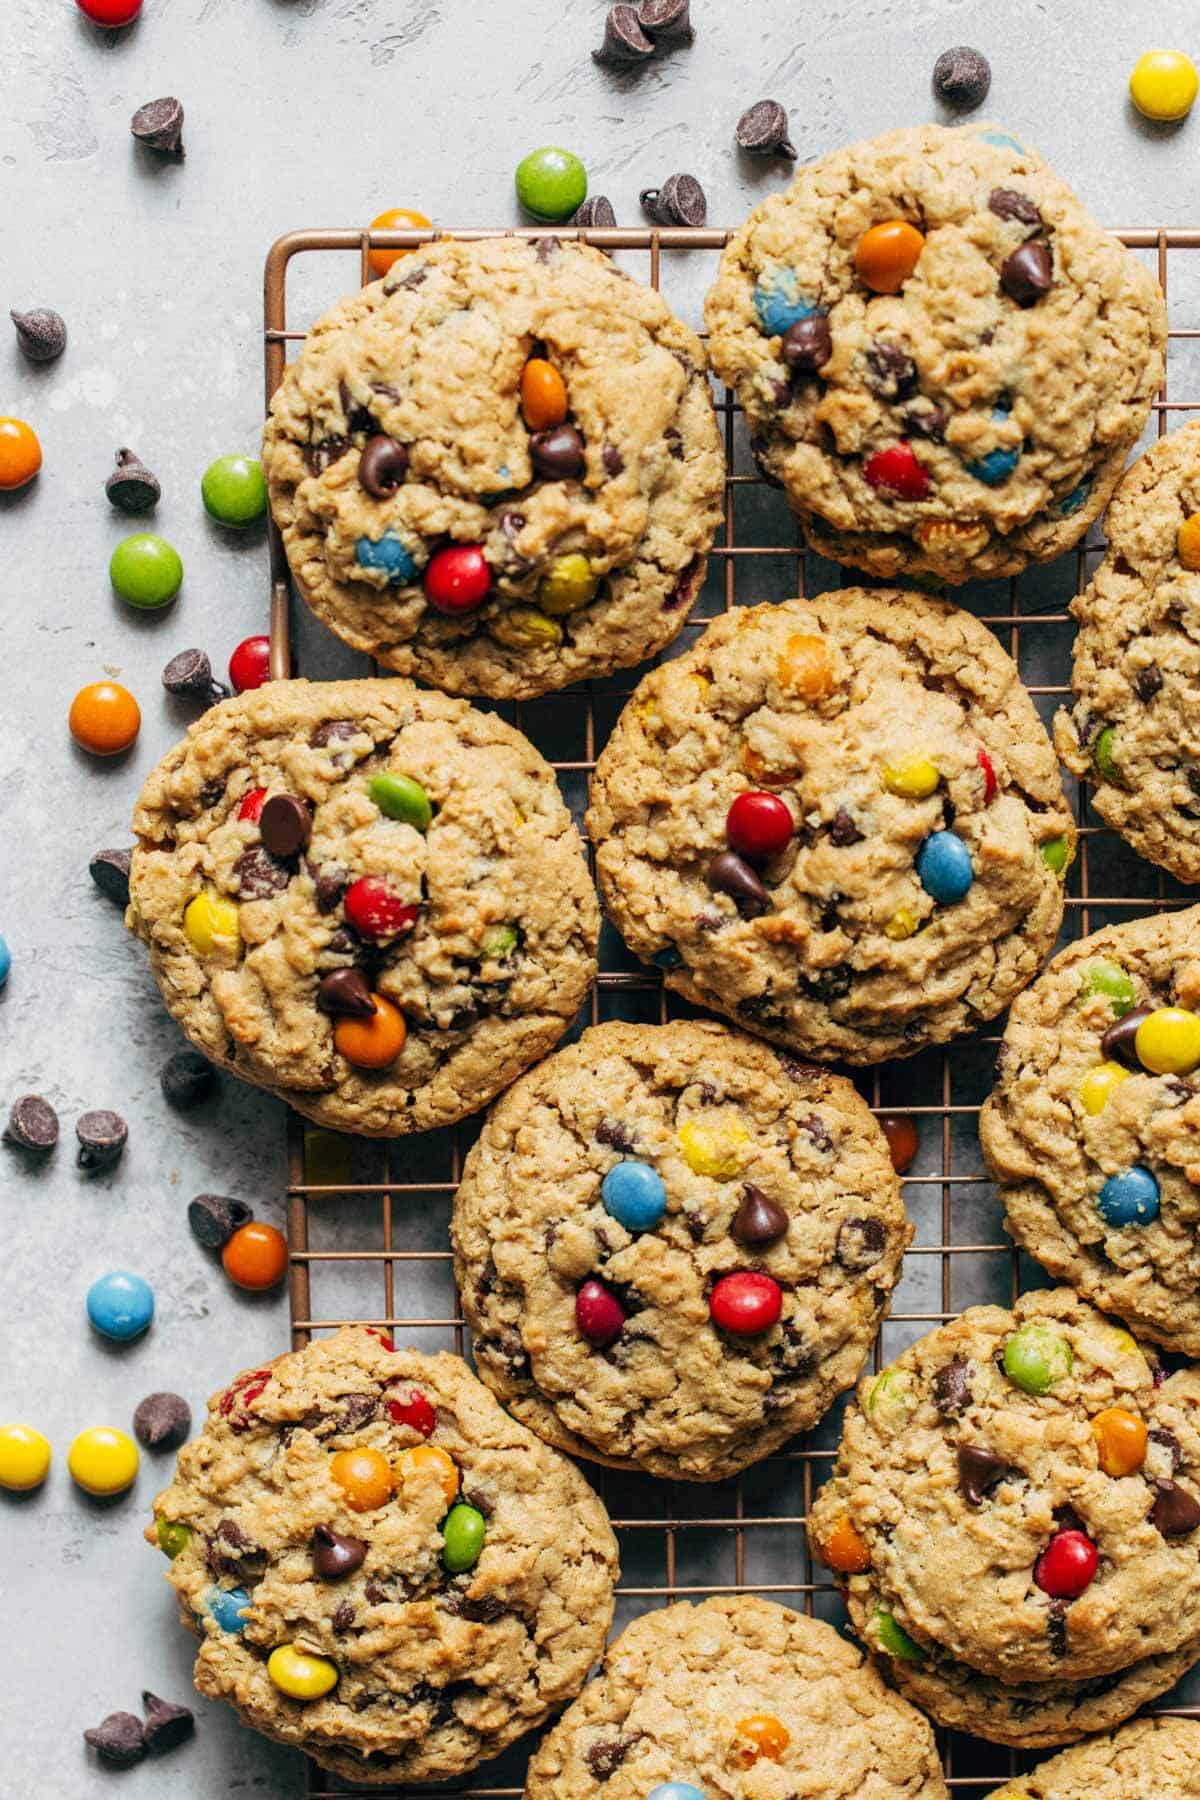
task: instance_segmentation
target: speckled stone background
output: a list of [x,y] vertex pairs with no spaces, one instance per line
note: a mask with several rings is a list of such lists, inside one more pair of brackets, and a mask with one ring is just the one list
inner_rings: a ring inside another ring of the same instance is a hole
[[[146,1390],[176,1387],[198,1409],[229,1373],[287,1344],[286,1300],[239,1295],[189,1237],[184,1206],[201,1189],[238,1194],[281,1219],[283,1119],[279,1108],[231,1082],[197,1113],[173,1116],[158,1091],[158,1067],[176,1045],[140,953],[85,873],[90,851],[123,840],[136,787],[191,714],[159,689],[161,664],[179,647],[203,644],[220,667],[236,642],[266,625],[266,558],[261,534],[229,535],[204,518],[197,482],[213,455],[255,447],[262,408],[259,289],[266,245],[292,226],[364,223],[386,204],[417,204],[442,224],[516,223],[510,172],[528,148],[552,140],[577,148],[624,223],[637,220],[637,190],[687,168],[705,183],[712,223],[733,222],[787,170],[737,157],[731,132],[740,108],[767,93],[786,102],[802,158],[889,126],[937,116],[928,81],[935,54],[953,42],[979,45],[995,66],[989,113],[1040,145],[1106,223],[1198,223],[1195,123],[1158,131],[1130,114],[1124,78],[1151,41],[1200,51],[1200,21],[1188,0],[1137,9],[1117,0],[803,0],[692,0],[697,42],[634,75],[603,72],[589,60],[606,10],[601,0],[151,0],[135,28],[112,35],[91,28],[69,0],[4,0],[0,13],[0,307],[56,306],[70,325],[66,357],[36,370],[0,335],[0,411],[31,419],[43,440],[46,467],[32,491],[0,498],[0,568],[6,677],[0,744],[0,927],[13,949],[13,975],[0,1001],[0,1104],[35,1090],[60,1108],[66,1141],[43,1169],[1,1152],[0,1415],[34,1422],[53,1439],[56,1466],[41,1494],[0,1504],[0,1795],[77,1800],[114,1792],[179,1800],[303,1791],[300,1761],[243,1731],[225,1708],[201,1704],[195,1743],[120,1777],[86,1759],[79,1732],[111,1709],[136,1707],[142,1686],[186,1700],[191,1652],[141,1528],[165,1467],[147,1455],[133,1493],[110,1505],[88,1502],[66,1477],[65,1448],[83,1425],[128,1422]],[[106,504],[101,485],[119,444],[135,447],[164,484],[155,526],[176,543],[187,565],[183,595],[167,615],[139,618],[110,594],[106,559],[127,526]],[[102,765],[72,749],[64,719],[75,689],[109,671],[134,688],[144,709],[141,740],[129,756]],[[89,1334],[82,1296],[96,1274],[121,1265],[143,1272],[157,1290],[158,1320],[141,1344],[114,1351]],[[114,1175],[88,1181],[71,1166],[74,1117],[95,1106],[114,1106],[130,1120],[129,1152]],[[173,91],[187,106],[186,162],[165,161],[131,142],[126,123],[137,104]],[[328,639],[306,633],[306,670],[332,674],[350,666]],[[748,1579],[768,1580],[769,1563],[752,1558]]]

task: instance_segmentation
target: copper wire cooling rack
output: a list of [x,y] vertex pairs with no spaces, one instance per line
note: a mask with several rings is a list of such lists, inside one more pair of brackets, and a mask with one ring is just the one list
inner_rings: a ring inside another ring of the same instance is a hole
[[[478,1123],[389,1143],[332,1139],[290,1114],[288,1195],[291,1319],[294,1344],[353,1320],[386,1327],[421,1349],[470,1350],[450,1271],[447,1231],[451,1198]],[[809,1558],[803,1525],[815,1487],[827,1471],[839,1436],[840,1405],[815,1431],[731,1481],[711,1486],[663,1482],[587,1466],[619,1532],[623,1568],[615,1630],[642,1611],[681,1599],[750,1590],[841,1623],[844,1617],[834,1587]],[[909,1111],[920,1122],[921,1150],[903,1185],[916,1233],[891,1315],[874,1347],[875,1366],[968,1304],[1008,1300],[1045,1279],[1008,1241],[977,1147],[977,1109],[991,1086],[997,1028],[942,1049],[858,1075],[858,1085],[873,1109]],[[677,647],[689,646],[706,621],[725,608],[842,586],[838,569],[806,553],[782,498],[757,475],[734,397],[720,388],[715,397],[728,459],[723,528],[712,553],[708,581]],[[1066,606],[1093,571],[1103,544],[1095,537],[1071,555],[1014,580],[967,587],[954,596],[989,625],[1013,656],[1046,722],[1069,689],[1071,622]],[[265,269],[265,357],[268,401],[309,321],[370,274],[369,249],[415,249],[435,233],[344,230],[293,232],[272,246]],[[1068,879],[1064,942],[1114,921],[1181,905],[1196,897],[1141,861],[1091,818],[1085,789],[1072,789],[1080,831],[1079,855]],[[636,671],[502,710],[551,761],[579,818],[595,757],[638,676]],[[677,310],[698,323],[697,297],[710,282],[727,235],[722,229],[559,229],[612,253],[636,277],[662,289]],[[298,609],[293,621],[288,570],[279,534],[271,527],[272,671],[286,676],[295,656],[309,675],[362,670]],[[599,980],[579,1025],[610,1018],[655,1021],[686,1011],[605,927]],[[1121,230],[1124,243],[1150,262],[1180,319],[1200,317],[1200,230]],[[955,1793],[981,1794],[1034,1760],[954,1734],[939,1733],[948,1783]],[[1167,397],[1182,378],[1200,389],[1191,360],[1200,329],[1173,322],[1167,374],[1151,423],[1159,435],[1200,411],[1200,401]],[[527,1746],[518,1746],[460,1788],[370,1790],[512,1799],[522,1793]],[[308,1800],[355,1791],[309,1764]],[[1200,1716],[1200,1686],[1173,1696],[1169,1710]],[[498,235],[471,229],[450,234],[461,239]]]

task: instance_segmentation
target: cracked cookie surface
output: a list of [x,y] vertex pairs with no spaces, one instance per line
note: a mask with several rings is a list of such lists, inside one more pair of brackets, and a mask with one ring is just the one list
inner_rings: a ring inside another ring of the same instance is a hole
[[[897,1278],[910,1230],[883,1135],[849,1081],[823,1070],[790,1063],[765,1046],[714,1023],[675,1022],[660,1026],[599,1024],[523,1078],[493,1110],[464,1167],[451,1224],[457,1276],[479,1372],[513,1414],[561,1449],[670,1478],[724,1479],[813,1424],[860,1371]],[[715,1283],[738,1269],[761,1271],[781,1290],[781,1318],[767,1330],[743,1337],[719,1328],[709,1313]],[[626,1320],[616,1340],[601,1348],[589,1343],[576,1321],[576,1293],[594,1279],[619,1296]],[[630,1170],[645,1178],[665,1210],[654,1224],[622,1223],[621,1191],[605,1198]]]
[[[328,683],[275,682],[211,708],[148,777],[135,812],[128,924],[150,947],[151,964],[169,1011],[203,1053],[332,1128],[386,1137],[448,1123],[477,1109],[554,1044],[570,1024],[594,977],[599,912],[580,843],[550,767],[520,733],[497,717],[398,679]],[[366,1066],[341,1028],[346,1016],[328,992],[354,973],[398,1014],[399,1052],[383,1067]],[[289,855],[272,855],[272,801],[298,847]]]
[[[712,622],[693,650],[644,677],[598,760],[587,817],[606,909],[632,950],[663,968],[667,986],[804,1055],[870,1064],[944,1041],[995,1016],[1036,973],[1055,940],[1063,913],[1062,878],[1074,847],[1074,828],[1050,743],[1012,662],[986,627],[961,609],[911,593],[849,589],[802,601],[735,610]],[[767,855],[727,855],[740,841],[732,808],[754,790],[769,821],[781,819],[781,835]],[[958,889],[944,888],[939,870],[961,876]]]
[[1200,1720],[1162,1717],[1137,1720],[1117,1731],[1052,1758],[1024,1777],[1018,1778],[995,1791],[990,1800],[1196,1800],[1200,1795]]
[[[578,1692],[603,1646],[612,1611],[618,1552],[604,1509],[578,1471],[505,1414],[459,1358],[391,1349],[382,1334],[349,1327],[241,1376],[212,1400],[202,1433],[181,1451],[174,1480],[158,1497],[147,1540],[157,1543],[159,1525],[185,1528],[186,1540],[167,1568],[183,1621],[201,1636],[194,1676],[201,1693],[231,1701],[244,1721],[354,1781],[439,1781],[463,1773],[532,1728]],[[267,1670],[271,1651],[290,1643],[333,1664],[337,1682],[326,1696],[302,1703],[279,1691]],[[447,1460],[457,1475],[457,1494],[485,1520],[484,1545],[473,1567],[451,1574],[443,1562]],[[371,1508],[354,1507],[333,1472],[337,1455],[367,1451],[393,1470],[393,1492]],[[314,1533],[335,1533],[347,1573],[317,1573]],[[243,1593],[243,1629],[224,1629],[213,1611],[213,1593]]]
[[706,305],[712,364],[741,400],[762,468],[783,485],[814,549],[883,577],[929,574],[952,582],[1009,574],[1068,550],[1101,512],[1146,418],[1163,373],[1166,326],[1164,298],[1149,269],[1099,226],[1037,154],[992,125],[905,128],[837,151],[801,169],[790,187],[765,199],[730,240]]
[[[448,692],[526,698],[645,660],[677,636],[704,577],[705,557],[721,517],[724,459],[699,341],[656,292],[625,277],[596,249],[548,238],[440,241],[400,259],[386,277],[344,300],[315,325],[271,403],[263,451],[271,503],[299,589],[318,616],[350,644],[404,675],[415,675]],[[448,543],[478,547],[481,593],[463,609],[440,610],[428,578],[429,558]],[[523,405],[523,373],[532,361],[551,367],[545,391]],[[558,559],[574,558],[575,587],[545,585]]]

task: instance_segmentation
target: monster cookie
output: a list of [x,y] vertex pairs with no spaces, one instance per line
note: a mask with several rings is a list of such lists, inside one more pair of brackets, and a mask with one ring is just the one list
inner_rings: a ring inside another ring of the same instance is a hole
[[1080,627],[1075,639],[1072,681],[1076,705],[1055,718],[1055,740],[1061,757],[1074,774],[1089,778],[1094,809],[1138,851],[1186,883],[1200,878],[1200,428],[1199,421],[1158,442],[1124,475],[1105,519],[1108,552],[1089,587],[1070,605]]
[[1138,1720],[1113,1733],[1058,1755],[1031,1772],[995,1791],[990,1800],[1200,1800],[1200,1720],[1161,1717]]
[[854,1621],[873,1652],[902,1663],[942,1653],[1001,1684],[1077,1682],[1120,1675],[1149,1656],[1166,1656],[1200,1642],[1200,1371],[1185,1368],[1166,1379],[1131,1337],[1066,1289],[1021,1297],[1012,1310],[976,1307],[922,1339],[882,1372],[860,1384],[858,1405],[849,1410],[834,1475],[814,1504],[810,1528],[815,1551],[847,1580]]
[[705,575],[705,556],[720,520],[724,465],[699,339],[671,314],[660,294],[626,279],[599,250],[549,238],[434,243],[396,262],[387,276],[344,301],[315,326],[272,401],[263,452],[272,506],[300,589],[314,611],[349,643],[403,674],[418,676],[445,690],[521,699],[639,662],[675,638]]
[[763,471],[783,485],[813,547],[881,576],[930,575],[951,581],[1010,574],[1069,549],[1099,514],[1142,427],[1163,372],[1166,323],[1163,297],[1151,273],[1098,225],[1037,154],[991,126],[905,128],[833,153],[802,169],[791,187],[766,199],[730,241],[706,306],[713,366],[741,399]]
[[526,1800],[749,1800],[790,1800],[802,1793],[831,1800],[947,1800],[932,1730],[916,1711],[887,1690],[867,1662],[828,1625],[753,1596],[740,1596],[672,1606],[638,1617],[609,1648],[603,1669],[545,1739],[529,1767]]
[[180,1454],[175,1479],[158,1498],[147,1539],[166,1552],[183,1619],[202,1638],[194,1674],[201,1693],[230,1700],[246,1723],[354,1781],[440,1781],[461,1774],[536,1725],[577,1693],[602,1648],[612,1611],[618,1552],[603,1508],[576,1469],[507,1416],[457,1357],[398,1350],[380,1332],[349,1327],[241,1376],[211,1400],[205,1429]]
[[665,970],[667,985],[804,1054],[865,1064],[912,1053],[991,1019],[1033,976],[1053,944],[1063,913],[1062,882],[1075,838],[1051,746],[1014,665],[985,626],[961,610],[914,594],[851,589],[815,599],[733,611],[713,623],[692,651],[645,676],[598,761],[587,821],[608,911],[633,950]]
[[1200,1357],[1200,1032],[1200,906],[1107,928],[1063,950],[1012,1008],[997,1065],[997,1084],[981,1113],[980,1136],[989,1168],[1000,1187],[1010,1232],[1031,1255],[1097,1305],[1120,1316],[1139,1332],[1173,1350]]
[[593,977],[599,915],[579,841],[550,768],[521,734],[497,718],[399,680],[329,683],[275,682],[209,709],[146,781],[135,814],[128,923],[149,944],[152,967],[171,1014],[206,1055],[329,1127],[386,1137],[449,1123],[479,1107],[556,1042],[578,1009]]
[[853,1087],[840,1076],[781,1060],[776,1053],[713,1022],[659,1025],[601,1024],[530,1073],[496,1106],[466,1163],[452,1219],[456,1272],[480,1373],[514,1415],[561,1449],[669,1477],[706,1480],[727,1477],[813,1423],[859,1372],[887,1304],[910,1233],[883,1135]]

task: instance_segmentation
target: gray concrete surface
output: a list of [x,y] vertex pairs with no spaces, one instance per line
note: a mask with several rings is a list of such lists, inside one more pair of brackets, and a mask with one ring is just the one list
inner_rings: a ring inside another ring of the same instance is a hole
[[[599,0],[150,0],[137,27],[113,37],[90,28],[69,0],[8,0],[0,9],[0,308],[54,305],[67,317],[71,343],[61,363],[34,370],[0,334],[0,412],[28,417],[42,436],[46,467],[32,491],[0,500],[5,689],[0,734],[0,929],[12,945],[13,975],[0,1001],[0,1102],[38,1090],[59,1106],[68,1135],[80,1110],[111,1104],[130,1119],[130,1151],[113,1176],[87,1182],[73,1168],[68,1143],[36,1173],[8,1149],[0,1156],[0,1415],[36,1423],[55,1443],[55,1469],[43,1493],[0,1506],[0,1797],[85,1800],[114,1791],[182,1800],[250,1792],[289,1797],[302,1791],[300,1762],[239,1728],[226,1708],[201,1704],[197,1741],[169,1758],[114,1777],[84,1758],[79,1731],[111,1709],[134,1706],[143,1684],[182,1700],[189,1692],[190,1649],[141,1528],[165,1464],[146,1456],[135,1491],[110,1507],[89,1503],[66,1477],[66,1444],[84,1424],[128,1423],[135,1402],[152,1387],[179,1388],[196,1407],[232,1370],[285,1345],[286,1301],[239,1296],[189,1238],[185,1200],[202,1188],[243,1194],[267,1217],[281,1217],[282,1116],[274,1105],[227,1082],[219,1099],[187,1117],[171,1116],[156,1086],[159,1065],[176,1043],[139,953],[85,873],[93,848],[123,841],[137,784],[186,723],[188,708],[165,702],[157,677],[168,654],[198,642],[221,664],[239,638],[266,625],[266,562],[261,536],[231,538],[204,519],[198,476],[214,454],[254,447],[261,415],[260,278],[266,245],[292,226],[364,222],[386,204],[413,203],[444,224],[515,223],[511,171],[525,150],[550,140],[575,147],[625,223],[637,219],[637,190],[682,167],[703,179],[713,222],[733,222],[787,171],[738,159],[730,138],[740,108],[766,93],[785,101],[804,158],[887,126],[936,116],[928,81],[936,52],[964,40],[986,50],[996,71],[988,112],[1041,145],[1106,222],[1197,222],[1196,121],[1177,132],[1154,131],[1130,115],[1123,84],[1135,56],[1154,41],[1200,50],[1200,23],[1187,0],[1138,9],[1114,0],[804,0],[694,0],[697,42],[634,76],[604,73],[589,60],[606,8]],[[105,562],[126,527],[101,492],[115,446],[137,448],[164,483],[156,525],[179,546],[187,568],[182,598],[166,616],[139,619],[110,595]],[[73,750],[64,722],[72,694],[110,669],[139,694],[145,721],[136,750],[106,767]],[[155,1284],[159,1316],[148,1339],[124,1351],[105,1350],[87,1331],[82,1294],[96,1273],[125,1264]],[[174,91],[187,105],[187,161],[166,162],[132,144],[126,122],[138,103]],[[314,637],[308,673],[348,667],[327,639]]]

